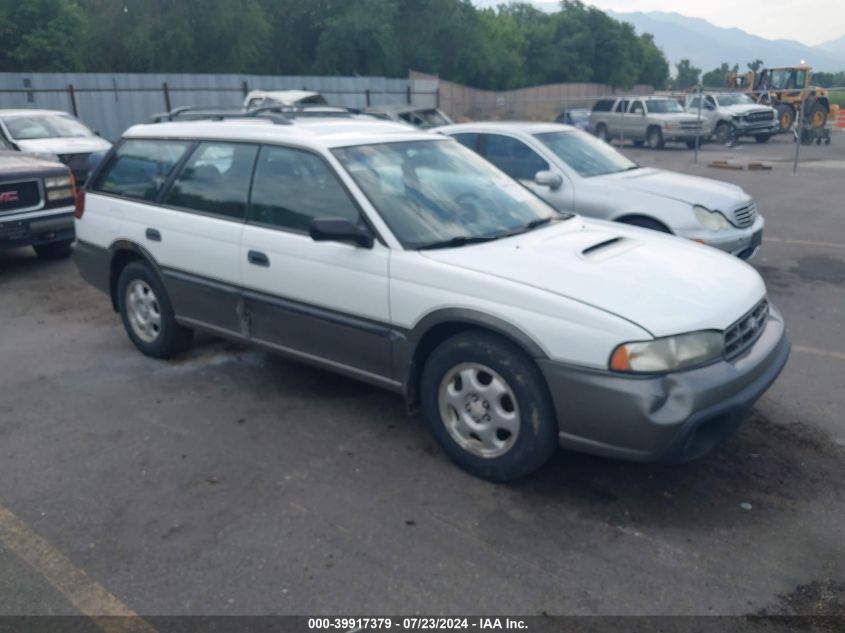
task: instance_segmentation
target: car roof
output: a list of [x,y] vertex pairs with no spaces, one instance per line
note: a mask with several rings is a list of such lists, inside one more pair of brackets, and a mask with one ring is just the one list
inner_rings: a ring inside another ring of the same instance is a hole
[[292,143],[297,145],[327,148],[405,141],[428,141],[439,140],[437,135],[417,130],[407,125],[374,119],[318,118],[293,119],[289,125],[279,124],[264,118],[227,119],[222,121],[202,120],[135,125],[124,133],[124,138],[149,138],[204,139],[238,141]]
[[58,110],[36,109],[25,109],[0,109],[0,116],[11,116],[34,115],[60,115],[73,116],[67,112]]
[[482,131],[493,132],[522,132],[528,134],[534,134],[559,131],[576,131],[575,127],[569,125],[551,122],[521,121],[493,121],[491,122],[474,122],[457,124],[438,127],[434,131],[441,132]]

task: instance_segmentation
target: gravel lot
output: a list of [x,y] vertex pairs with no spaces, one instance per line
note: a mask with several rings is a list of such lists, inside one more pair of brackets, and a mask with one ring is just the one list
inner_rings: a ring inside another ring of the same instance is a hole
[[[82,282],[71,262],[41,263],[27,249],[0,255],[0,614],[75,614],[83,580],[50,572],[36,553],[31,559],[10,545],[8,517],[13,515],[69,564],[139,614],[406,614],[410,613],[561,614],[845,614],[845,208],[845,134],[837,134],[831,147],[802,147],[801,174],[791,176],[792,143],[785,138],[733,150],[706,145],[698,167],[687,149],[624,150],[640,162],[735,182],[754,195],[767,221],[765,244],[754,264],[767,280],[771,298],[785,314],[794,348],[788,367],[745,425],[718,455],[680,467],[636,465],[561,452],[543,472],[517,485],[498,486],[472,478],[450,464],[416,418],[407,418],[398,396],[295,363],[203,336],[187,356],[171,362],[153,361],[134,351],[106,298]],[[704,166],[714,158],[772,160],[772,172],[726,171]]]

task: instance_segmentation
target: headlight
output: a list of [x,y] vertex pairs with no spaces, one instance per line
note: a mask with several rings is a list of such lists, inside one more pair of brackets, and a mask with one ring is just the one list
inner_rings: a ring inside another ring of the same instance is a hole
[[701,225],[708,230],[719,231],[730,228],[730,224],[724,216],[717,211],[711,211],[705,207],[700,205],[696,205],[692,208],[696,218]]
[[612,354],[609,365],[611,370],[632,373],[655,373],[677,370],[704,363],[717,358],[723,354],[723,334],[717,331],[702,331],[661,338],[650,341],[626,343],[618,346]]
[[71,176],[63,176],[59,177],[46,178],[44,182],[46,188],[51,189],[71,186]]

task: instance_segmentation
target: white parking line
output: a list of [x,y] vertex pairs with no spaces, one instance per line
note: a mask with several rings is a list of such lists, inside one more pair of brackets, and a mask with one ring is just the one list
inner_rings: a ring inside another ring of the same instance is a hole
[[816,348],[799,345],[792,345],[792,350],[803,353],[824,357],[832,358],[845,361],[845,353],[820,349]]
[[9,510],[0,505],[0,541],[20,558],[28,564],[77,608],[81,614],[89,618],[105,633],[156,633],[154,628],[75,565]]

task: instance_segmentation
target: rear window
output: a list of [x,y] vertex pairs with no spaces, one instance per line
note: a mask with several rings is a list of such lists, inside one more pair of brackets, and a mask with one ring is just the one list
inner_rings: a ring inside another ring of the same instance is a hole
[[135,199],[151,201],[155,199],[174,167],[185,153],[190,145],[188,141],[137,139],[129,139],[122,143],[93,185],[91,190]]
[[599,100],[593,107],[592,112],[609,112],[611,109],[614,102],[613,100]]

